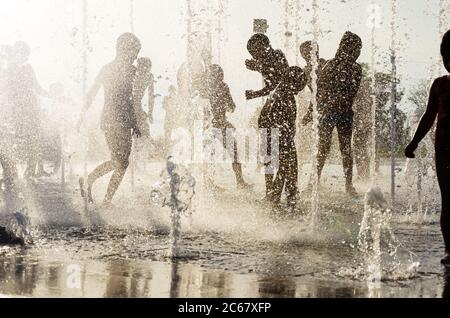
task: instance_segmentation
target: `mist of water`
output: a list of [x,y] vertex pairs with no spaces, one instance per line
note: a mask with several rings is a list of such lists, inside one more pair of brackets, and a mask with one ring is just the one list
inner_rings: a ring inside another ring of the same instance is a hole
[[312,148],[312,162],[311,181],[312,185],[311,208],[311,228],[313,232],[316,228],[319,218],[319,180],[317,168],[317,157],[319,149],[318,140],[319,113],[318,112],[317,98],[318,64],[318,39],[320,30],[319,21],[319,9],[317,0],[313,0],[312,4],[313,12],[313,18],[312,23],[313,29],[312,54],[312,96],[311,101],[313,108],[313,118],[312,141],[313,141]]

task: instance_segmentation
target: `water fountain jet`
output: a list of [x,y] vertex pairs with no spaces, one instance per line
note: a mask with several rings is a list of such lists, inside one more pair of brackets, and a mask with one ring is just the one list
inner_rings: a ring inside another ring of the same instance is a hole
[[181,237],[181,217],[183,214],[189,217],[192,213],[192,200],[195,194],[195,180],[186,169],[175,163],[174,158],[169,157],[167,161],[166,168],[161,175],[162,175],[162,179],[152,187],[151,198],[153,202],[163,207],[167,206],[171,208],[170,217],[171,224],[170,229],[170,237],[169,258],[177,258],[181,256],[181,253],[179,247],[179,241]]
[[317,93],[318,89],[317,85],[318,77],[318,38],[319,34],[318,15],[318,5],[317,0],[312,0],[313,14],[312,23],[313,27],[312,56],[312,75],[311,73],[312,99],[311,101],[313,108],[312,142],[313,140],[312,149],[312,164],[311,179],[312,187],[310,221],[310,227],[311,231],[315,231],[319,220],[319,192],[318,194],[319,180],[317,166],[317,158],[319,145],[318,144],[318,133],[319,119],[317,99]]

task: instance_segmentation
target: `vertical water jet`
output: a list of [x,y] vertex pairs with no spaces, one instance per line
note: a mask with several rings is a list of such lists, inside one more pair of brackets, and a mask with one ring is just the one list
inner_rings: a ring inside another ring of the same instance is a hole
[[396,153],[397,147],[396,124],[397,102],[397,76],[396,53],[396,40],[397,34],[396,29],[397,9],[397,0],[391,0],[391,8],[392,12],[391,21],[391,45],[390,49],[391,53],[391,90],[390,95],[391,105],[390,109],[391,123],[391,205],[393,209],[395,205],[396,183]]
[[[130,159],[130,175],[131,191],[134,192],[135,190],[135,182],[136,160],[136,152],[135,143],[133,143]],[[134,35],[134,0],[129,0],[129,16],[130,30]]]
[[[82,91],[83,99],[82,103],[85,108],[85,100],[87,93],[87,84],[88,64],[87,66],[88,60],[87,52],[88,50],[88,32],[87,28],[88,12],[87,0],[83,0],[82,3]],[[83,174],[84,180],[87,180],[88,174],[88,159],[89,141],[88,136],[84,136],[84,143],[85,147],[84,151]],[[84,196],[84,208],[86,212],[88,208],[88,200],[87,196]]]
[[222,31],[223,26],[224,10],[224,5],[223,0],[218,0],[217,23],[217,62],[220,66],[221,64],[221,58],[223,30]]
[[[371,34],[371,55],[370,59],[371,69],[370,76],[371,74],[371,128],[370,157],[369,169],[370,173],[370,181],[371,187],[374,187],[376,182],[376,108],[377,104],[376,83],[376,66],[375,62],[376,46],[375,35],[376,25],[375,20],[372,21]],[[372,7],[375,11],[375,4],[372,4]],[[375,12],[372,12],[373,17],[375,17]]]
[[294,50],[295,56],[295,63],[298,67],[299,63],[299,56],[298,52],[300,44],[300,24],[299,22],[301,17],[300,16],[301,10],[300,1],[296,1],[295,4],[295,15],[294,13],[295,21],[295,28],[294,26],[295,32],[295,46]]
[[319,216],[319,192],[318,194],[319,181],[317,168],[318,142],[318,135],[319,118],[317,100],[317,93],[318,89],[317,85],[318,77],[318,39],[319,35],[318,12],[318,5],[317,0],[312,0],[313,17],[312,18],[313,33],[312,50],[311,54],[312,56],[312,70],[311,74],[312,98],[311,102],[313,107],[312,144],[312,162],[311,181],[312,185],[311,206],[311,230],[314,231],[317,225]]

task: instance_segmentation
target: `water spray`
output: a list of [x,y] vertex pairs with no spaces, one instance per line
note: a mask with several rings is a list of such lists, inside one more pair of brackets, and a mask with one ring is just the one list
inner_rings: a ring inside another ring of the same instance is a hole
[[223,29],[222,31],[223,26],[223,22],[224,12],[225,12],[223,0],[218,0],[217,24],[217,61],[220,66],[221,62],[221,56],[222,46],[221,48],[223,37]]
[[313,10],[313,14],[312,23],[313,27],[312,56],[312,71],[311,75],[312,97],[313,114],[312,137],[313,144],[312,147],[312,172],[311,181],[312,185],[311,206],[311,231],[315,231],[318,221],[319,215],[319,193],[318,195],[319,180],[317,168],[318,144],[318,133],[319,119],[317,99],[317,95],[318,89],[317,85],[318,77],[318,38],[319,34],[318,15],[318,5],[317,0],[313,0],[312,4]]
[[[370,179],[371,187],[375,187],[376,177],[376,109],[377,105],[376,84],[375,58],[376,49],[375,40],[375,33],[376,25],[375,21],[372,21],[371,36],[371,98],[371,138],[370,161]],[[371,7],[375,8],[374,3]]]
[[292,34],[289,29],[290,29],[290,13],[289,0],[284,0],[284,32],[285,42],[284,46],[286,57],[288,54],[290,43],[289,39]]
[[169,255],[170,258],[176,258],[180,256],[179,243],[181,236],[181,216],[184,214],[189,217],[192,213],[191,203],[195,194],[195,180],[187,170],[175,163],[173,158],[169,157],[167,161],[166,168],[161,175],[162,175],[162,179],[154,185],[151,194],[151,198],[154,203],[163,207],[170,207],[170,219],[171,223]]
[[397,112],[397,77],[396,54],[396,29],[397,7],[397,0],[392,0],[391,5],[392,10],[391,25],[391,95],[390,93],[391,105],[390,111],[391,119],[391,205],[393,209],[395,205],[396,185],[396,145],[397,141],[396,130],[396,121],[395,117]]
[[[89,42],[88,36],[87,23],[88,17],[88,13],[87,0],[83,0],[82,5],[82,87],[83,103],[84,107],[85,100],[87,93],[87,60],[88,40]],[[83,167],[83,175],[85,181],[88,177],[88,157],[89,139],[86,134],[84,144],[85,142],[85,149]],[[85,214],[88,210],[88,197],[86,194],[84,197],[84,208]]]
[[[134,145],[133,145],[130,158],[130,179],[131,191],[134,192],[135,190],[135,174],[137,161],[136,158],[136,149]],[[128,0],[130,1],[129,6],[129,16],[130,30],[134,35],[134,18],[135,20],[134,13],[135,10],[134,5],[134,0]]]
[[299,55],[297,50],[299,49],[300,43],[300,28],[301,10],[300,1],[296,1],[295,4],[295,15],[294,13],[295,19],[295,46],[294,50],[295,56],[295,62],[298,67],[299,64]]

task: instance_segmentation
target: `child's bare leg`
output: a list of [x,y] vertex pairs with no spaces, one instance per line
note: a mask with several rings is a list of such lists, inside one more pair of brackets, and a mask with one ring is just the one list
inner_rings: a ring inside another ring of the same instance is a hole
[[37,162],[33,159],[35,158],[29,158],[27,161],[27,167],[24,173],[24,177],[28,179],[30,178],[34,178],[35,177],[36,169]]
[[442,205],[441,218],[440,220],[442,233],[444,239],[446,256],[443,260],[443,264],[450,265],[449,252],[450,254],[450,167],[450,159],[446,159],[450,156],[446,154],[436,153],[436,170],[441,192],[442,201]]
[[320,179],[325,163],[331,149],[332,137],[334,126],[331,124],[323,124],[319,129],[318,147],[317,160],[317,170],[318,178]]
[[117,128],[106,134],[107,143],[111,151],[111,159],[109,168],[114,171],[109,183],[108,187],[107,192],[104,199],[104,203],[110,203],[113,197],[121,183],[125,174],[127,168],[129,164],[129,158],[131,153],[132,143],[132,137],[130,129]]
[[247,188],[251,186],[247,183],[246,183],[243,177],[242,169],[242,165],[238,160],[238,154],[237,145],[235,141],[236,140],[233,140],[234,144],[234,149],[233,153],[234,157],[234,161],[232,165],[232,168],[235,175],[237,186],[240,188]]
[[123,163],[119,164],[116,164],[116,168],[113,173],[110,180],[107,190],[107,192],[105,196],[104,203],[110,203],[112,200],[125,175],[128,164],[129,163]]
[[[92,189],[93,183],[99,178],[109,173],[115,169],[114,161],[110,160],[110,161],[105,162],[98,166],[88,175],[87,184],[87,197],[89,202],[93,204]],[[84,192],[82,192],[82,196],[84,197]]]

